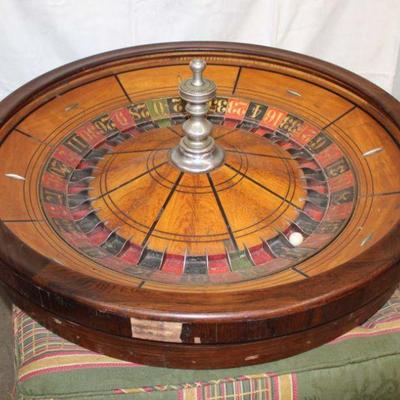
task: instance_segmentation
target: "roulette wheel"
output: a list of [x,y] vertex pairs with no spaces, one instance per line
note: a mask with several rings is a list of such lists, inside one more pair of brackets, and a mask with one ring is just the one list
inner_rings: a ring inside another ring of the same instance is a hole
[[61,67],[30,82],[5,99],[0,106],[0,219],[0,278],[14,302],[49,329],[82,346],[114,357],[157,366],[200,369],[248,365],[285,357],[322,345],[367,319],[385,303],[399,282],[400,158],[400,105],[394,98],[366,80],[331,64],[290,52],[258,46],[226,43],[188,42],[134,47],[102,54]]

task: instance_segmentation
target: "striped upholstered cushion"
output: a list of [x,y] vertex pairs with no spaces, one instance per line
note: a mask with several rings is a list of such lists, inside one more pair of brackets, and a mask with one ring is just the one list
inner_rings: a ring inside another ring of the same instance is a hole
[[366,323],[324,346],[284,360],[250,367],[232,369],[203,371],[166,369],[151,367],[125,362],[94,353],[66,341],[48,331],[18,309],[14,309],[14,317],[17,375],[17,394],[19,399],[30,400],[56,400],[60,399],[77,400],[176,399],[189,400],[240,400],[245,399],[286,400],[375,399],[384,400],[400,399],[400,289],[391,300],[373,317]]

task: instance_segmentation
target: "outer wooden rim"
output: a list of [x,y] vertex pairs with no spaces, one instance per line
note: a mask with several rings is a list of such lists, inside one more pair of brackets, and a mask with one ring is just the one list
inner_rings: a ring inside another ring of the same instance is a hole
[[[36,253],[17,238],[1,222],[0,233],[4,243],[0,247],[0,258],[5,267],[1,269],[0,276],[16,293],[47,310],[55,313],[67,320],[90,326],[99,331],[107,331],[107,323],[112,322],[118,324],[120,336],[129,336],[129,319],[133,317],[152,320],[177,321],[190,324],[192,331],[201,330],[208,324],[238,326],[245,322],[247,327],[256,329],[258,322],[268,320],[271,332],[263,332],[264,338],[286,334],[332,321],[346,314],[346,304],[366,305],[370,300],[386,293],[400,277],[400,272],[396,265],[400,258],[400,227],[399,223],[378,242],[356,258],[314,278],[285,285],[285,293],[278,287],[254,291],[250,294],[236,294],[219,295],[219,301],[206,293],[193,294],[190,298],[177,293],[172,299],[169,294],[151,292],[151,301],[147,301],[149,289],[134,289],[118,285],[113,293],[111,286],[99,279],[84,277],[84,284],[102,287],[97,297],[89,296],[78,287],[83,278],[60,265],[58,274],[65,277],[65,286],[57,286],[36,280],[32,273],[30,263],[45,265],[54,262]],[[234,52],[251,57],[259,57],[281,65],[296,64],[296,68],[312,73],[338,84],[359,96],[378,110],[388,121],[400,130],[400,104],[392,96],[368,81],[344,69],[316,59],[283,50],[253,45],[219,42],[182,42],[140,46],[109,52],[80,60],[47,73],[23,86],[0,103],[0,127],[21,108],[51,88],[75,76],[108,63],[119,62],[145,55],[184,51],[209,52],[217,51]],[[391,129],[390,133],[396,141],[400,142],[399,130]],[[387,257],[388,250],[395,249],[394,257]],[[260,332],[248,336],[246,340],[254,340]],[[228,340],[232,342],[239,339],[234,335]],[[202,304],[202,313],[198,311],[198,304]],[[60,298],[68,307],[64,307],[60,304]],[[228,304],[231,311],[226,311]]]
[[[0,102],[0,128],[7,119],[30,101],[54,85],[62,82],[74,75],[109,62],[121,61],[139,56],[162,53],[168,51],[197,51],[204,52],[211,51],[236,52],[243,55],[256,56],[273,60],[278,63],[295,63],[301,69],[306,70],[310,69],[322,76],[335,82],[339,82],[349,90],[362,97],[368,102],[374,105],[392,119],[396,125],[400,127],[400,103],[391,95],[373,83],[352,72],[331,63],[308,56],[293,52],[276,48],[252,44],[225,42],[193,41],[191,42],[174,42],[135,46],[102,53],[75,61],[41,75],[16,90]],[[400,135],[396,134],[396,140],[400,141]]]
[[230,368],[257,364],[263,362],[276,360],[303,352],[330,341],[366,320],[369,316],[374,314],[391,296],[395,288],[391,287],[389,289],[367,303],[355,310],[352,314],[344,316],[306,331],[302,331],[280,337],[252,342],[217,345],[208,345],[200,346],[181,344],[154,342],[112,335],[83,326],[61,318],[28,301],[16,292],[6,288],[13,302],[26,311],[30,316],[55,333],[74,343],[78,344],[98,353],[133,362],[169,368],[202,369]]

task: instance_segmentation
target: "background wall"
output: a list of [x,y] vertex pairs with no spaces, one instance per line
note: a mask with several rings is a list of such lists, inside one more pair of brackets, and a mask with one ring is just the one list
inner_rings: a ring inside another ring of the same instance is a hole
[[0,98],[4,97],[23,83],[51,69],[77,59],[108,50],[145,43],[185,40],[222,40],[254,43],[278,47],[307,54],[335,63],[366,77],[400,98],[399,70],[400,18],[400,0],[143,0],[0,0],[0,13],[2,20],[0,27]]

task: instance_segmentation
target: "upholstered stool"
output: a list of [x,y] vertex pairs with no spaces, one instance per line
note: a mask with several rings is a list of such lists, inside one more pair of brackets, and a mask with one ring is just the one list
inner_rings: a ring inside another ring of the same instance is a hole
[[63,339],[44,328],[16,307],[13,313],[17,378],[17,398],[25,400],[54,400],[59,399],[78,400],[171,399],[222,400],[227,399],[238,400],[246,399],[289,400],[370,399],[389,400],[400,399],[400,289],[398,289],[387,304],[367,322],[326,345],[299,355],[279,361],[242,368],[203,371],[156,368],[121,361],[89,351]]

